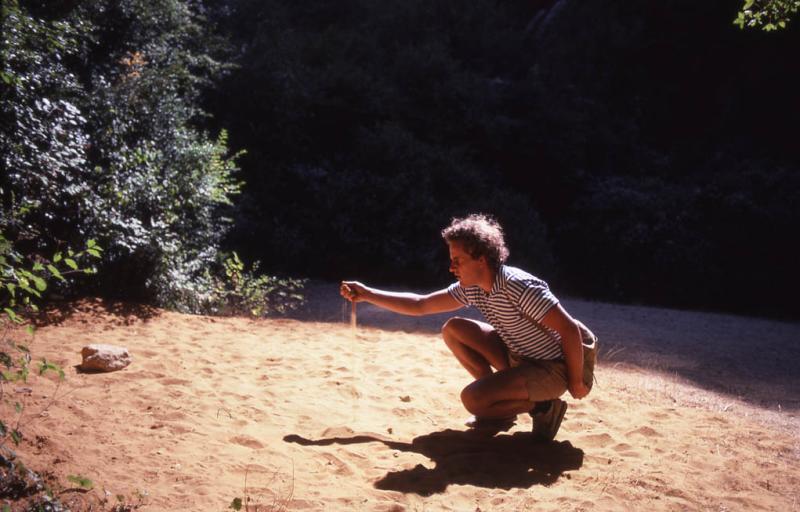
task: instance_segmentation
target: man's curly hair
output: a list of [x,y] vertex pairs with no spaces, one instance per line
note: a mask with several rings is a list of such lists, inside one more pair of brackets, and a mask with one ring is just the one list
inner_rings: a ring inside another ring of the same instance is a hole
[[494,218],[488,215],[479,213],[469,215],[463,218],[453,218],[450,225],[441,231],[443,239],[448,242],[458,242],[472,258],[478,258],[484,256],[492,269],[497,270],[507,259],[509,252],[505,244],[503,229]]

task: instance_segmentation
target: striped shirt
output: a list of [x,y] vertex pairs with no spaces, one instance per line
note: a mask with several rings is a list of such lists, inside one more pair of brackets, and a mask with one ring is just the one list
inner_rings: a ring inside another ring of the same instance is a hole
[[491,292],[487,293],[477,285],[464,288],[457,282],[449,286],[447,290],[453,298],[466,306],[475,306],[495,329],[504,343],[511,351],[528,358],[546,360],[563,359],[563,355],[560,335],[555,331],[536,323],[554,306],[559,302],[550,290],[546,282],[518,268],[503,265],[496,275]]

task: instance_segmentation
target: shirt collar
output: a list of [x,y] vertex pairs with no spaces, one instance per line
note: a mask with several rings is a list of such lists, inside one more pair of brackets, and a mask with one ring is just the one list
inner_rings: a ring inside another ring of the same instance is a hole
[[505,265],[501,265],[496,274],[494,280],[490,295],[494,294],[500,291],[505,286],[506,282],[505,273],[504,271]]

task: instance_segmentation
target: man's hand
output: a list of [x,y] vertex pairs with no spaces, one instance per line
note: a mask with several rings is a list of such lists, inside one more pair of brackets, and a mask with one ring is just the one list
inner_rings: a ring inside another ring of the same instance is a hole
[[574,382],[569,382],[568,389],[572,397],[576,399],[581,399],[588,395],[590,391],[588,387],[584,384],[585,383],[581,380]]
[[359,302],[364,301],[367,291],[367,287],[356,281],[343,281],[340,285],[340,293],[342,297],[352,302]]

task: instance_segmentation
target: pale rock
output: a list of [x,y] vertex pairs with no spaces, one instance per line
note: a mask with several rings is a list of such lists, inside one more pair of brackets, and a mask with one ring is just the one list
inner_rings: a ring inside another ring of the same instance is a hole
[[131,357],[127,348],[105,344],[91,344],[84,347],[81,352],[82,358],[81,370],[85,370],[109,372],[123,369],[131,363]]

